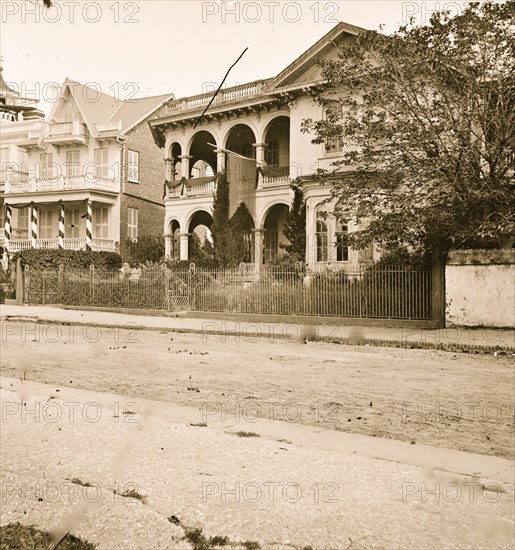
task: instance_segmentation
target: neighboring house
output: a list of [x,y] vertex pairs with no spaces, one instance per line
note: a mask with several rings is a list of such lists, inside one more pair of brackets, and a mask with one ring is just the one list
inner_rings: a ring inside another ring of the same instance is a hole
[[[5,234],[4,229],[6,217],[4,202],[5,187],[6,177],[10,170],[25,169],[27,161],[26,152],[17,146],[22,143],[27,139],[30,132],[39,127],[44,117],[44,113],[37,109],[35,100],[21,97],[20,93],[16,91],[6,83],[3,77],[3,67],[0,65],[0,259],[7,260],[5,247]],[[8,229],[7,234],[8,240],[11,236],[17,238],[24,235],[14,234]]]
[[147,121],[149,117],[157,113],[164,103],[174,98],[172,94],[126,100],[121,100],[102,93],[97,89],[67,79],[47,121],[39,121],[15,144],[26,161],[5,173],[5,185],[6,221],[5,246],[10,254],[22,250],[31,248],[50,249],[60,248],[117,251],[122,241],[128,238],[134,239],[147,234],[162,234],[164,211],[162,196],[161,153],[153,140]]
[[286,214],[291,204],[293,192],[290,186],[294,180],[302,187],[307,206],[306,261],[311,270],[326,269],[329,264],[342,269],[373,260],[377,254],[376,250],[354,251],[347,246],[347,233],[356,229],[351,222],[341,223],[331,216],[331,205],[323,201],[330,196],[330,188],[315,181],[315,172],[342,156],[342,144],[338,141],[317,145],[312,144],[313,135],[302,133],[301,126],[304,118],[321,119],[326,115],[316,99],[322,92],[321,70],[316,60],[337,58],[338,49],[364,30],[341,22],[276,77],[221,90],[205,114],[199,119],[214,94],[203,94],[171,101],[160,111],[160,117],[149,121],[157,144],[164,149],[166,206],[165,231],[167,256],[188,260],[188,236],[200,226],[210,227],[213,213],[213,196],[219,172],[224,170],[230,187],[230,214],[244,201],[252,217],[253,229],[248,238],[251,242],[250,259],[259,268],[262,262],[274,260],[282,251],[281,244],[286,242],[283,232]]

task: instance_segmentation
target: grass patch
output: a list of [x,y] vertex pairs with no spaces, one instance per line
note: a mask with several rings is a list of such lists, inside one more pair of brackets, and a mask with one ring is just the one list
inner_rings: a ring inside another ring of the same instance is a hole
[[125,498],[132,498],[140,501],[144,504],[146,504],[147,500],[147,496],[143,495],[142,495],[135,490],[133,489],[129,489],[131,490],[127,490],[122,493],[119,493],[116,491],[113,492]]
[[260,437],[258,433],[252,432],[243,431],[239,431],[234,434],[238,436],[239,437],[248,437],[246,438],[253,437]]
[[79,485],[85,487],[93,487],[91,486],[93,485],[88,482],[84,482],[77,478],[71,478],[73,479],[68,479],[71,483]]
[[[51,544],[55,544],[57,542],[49,532],[42,531],[32,526],[25,526],[17,522],[0,527],[0,550],[8,550],[29,548],[32,550],[48,550]],[[72,535],[68,534],[61,540],[58,546],[59,550],[95,550],[96,546]]]

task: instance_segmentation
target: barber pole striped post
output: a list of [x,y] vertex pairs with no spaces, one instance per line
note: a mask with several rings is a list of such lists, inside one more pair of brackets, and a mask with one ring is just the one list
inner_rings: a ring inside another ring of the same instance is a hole
[[33,249],[37,248],[38,230],[38,211],[36,206],[31,202],[31,246]]
[[92,205],[91,201],[87,198],[86,205],[86,248],[88,251],[92,251]]
[[59,209],[58,232],[58,246],[60,249],[64,249],[64,240],[65,222],[65,218],[64,205],[62,201],[59,201]]
[[12,216],[12,209],[9,205],[5,205],[6,213],[5,217],[4,230],[4,247],[8,252],[11,238]]

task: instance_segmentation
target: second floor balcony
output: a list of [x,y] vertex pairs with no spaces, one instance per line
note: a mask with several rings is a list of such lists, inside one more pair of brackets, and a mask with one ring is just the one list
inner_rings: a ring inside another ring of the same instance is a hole
[[5,188],[5,194],[31,193],[73,190],[88,190],[92,189],[110,192],[117,192],[119,189],[118,183],[115,178],[105,178],[92,174],[70,175],[62,175],[50,178],[37,177],[21,172],[11,172],[6,175]]
[[58,145],[59,144],[87,144],[89,132],[85,123],[78,121],[69,122],[49,123],[45,129],[45,142]]

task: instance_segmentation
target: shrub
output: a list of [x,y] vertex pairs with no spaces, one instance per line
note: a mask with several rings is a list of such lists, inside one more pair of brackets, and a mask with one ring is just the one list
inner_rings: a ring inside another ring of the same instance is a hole
[[121,251],[122,262],[127,263],[132,267],[148,263],[155,263],[163,260],[165,253],[165,244],[163,235],[144,235],[136,241],[128,239],[122,242]]
[[83,269],[93,265],[97,268],[112,269],[120,268],[122,264],[120,255],[116,252],[100,251],[66,250],[61,249],[49,250],[32,249],[18,252],[14,259],[21,258],[22,264],[36,270],[55,270],[62,266],[66,268]]

